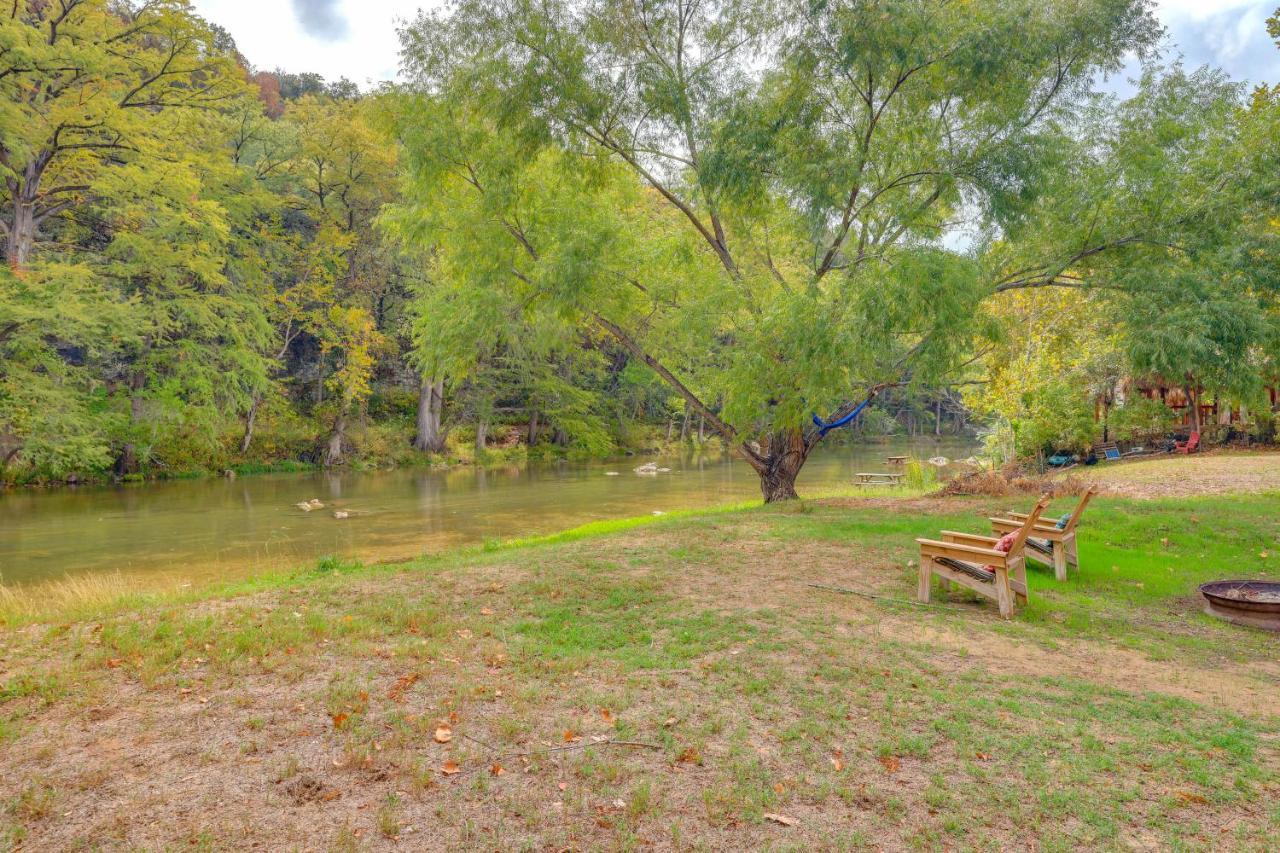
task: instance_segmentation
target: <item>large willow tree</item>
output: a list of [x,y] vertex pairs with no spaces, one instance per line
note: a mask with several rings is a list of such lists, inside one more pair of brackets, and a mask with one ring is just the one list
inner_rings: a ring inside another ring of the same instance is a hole
[[399,123],[411,170],[399,222],[435,253],[438,280],[464,312],[553,316],[584,339],[609,337],[655,371],[758,472],[765,501],[795,497],[795,477],[823,435],[813,414],[831,422],[886,384],[940,379],[972,358],[974,341],[993,331],[981,304],[998,292],[1046,286],[1081,287],[1102,257],[1172,249],[1164,225],[1189,221],[1163,193],[1149,205],[1140,179],[1105,199],[1105,171],[1124,160],[1123,140],[1138,141],[1147,158],[1125,177],[1158,177],[1162,157],[1186,156],[1188,140],[1089,135],[1106,103],[1092,88],[1129,53],[1149,50],[1161,34],[1145,0],[972,0],[837,0],[833,2],[612,2],[461,0],[445,15],[425,15],[403,33],[405,66],[412,80]]

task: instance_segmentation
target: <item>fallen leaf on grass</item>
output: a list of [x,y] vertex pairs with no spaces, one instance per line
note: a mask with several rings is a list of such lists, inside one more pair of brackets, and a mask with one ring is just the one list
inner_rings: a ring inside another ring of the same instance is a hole
[[696,763],[700,761],[700,754],[694,747],[687,747],[677,756],[677,762],[682,763]]
[[780,782],[776,782],[773,787],[776,793],[780,795],[785,792],[785,786]]
[[492,776],[498,776],[502,775],[506,772],[500,763],[495,763],[490,767],[489,771]]
[[571,729],[564,730],[563,738],[564,742],[569,743],[580,741],[581,737]]
[[567,788],[567,783],[561,782],[557,784],[557,789],[564,792]]
[[600,710],[601,717],[605,723],[612,722],[613,718],[613,715],[610,709],[602,707]]
[[1193,804],[1198,804],[1202,805],[1208,803],[1207,797],[1192,792],[1182,791],[1176,791],[1175,796],[1184,803]]
[[400,676],[389,690],[387,696],[393,701],[399,702],[403,701],[405,693],[421,678],[419,673],[413,672]]
[[123,664],[123,658],[113,658],[106,661],[106,666],[113,669],[118,668]]
[[841,758],[837,756],[832,756],[830,759],[833,769],[838,772],[843,770],[844,764]]
[[434,738],[435,742],[443,744],[451,741],[453,737],[450,726],[442,724],[437,727],[434,733]]
[[991,755],[987,753],[979,751],[975,753],[975,757],[979,760],[983,761],[987,761],[991,759]]
[[669,717],[664,721],[663,726],[665,728],[670,728],[674,726],[679,722],[678,718],[674,717]]
[[461,772],[461,766],[454,760],[451,759],[446,761],[441,765],[440,772],[445,775],[453,775]]
[[349,714],[345,712],[340,712],[330,715],[335,729],[341,729],[346,721],[349,719]]
[[900,768],[900,760],[895,756],[889,755],[891,756],[882,756],[878,759],[888,772],[892,773],[897,772]]
[[798,825],[798,822],[794,819],[783,815],[771,813],[766,813],[762,816],[767,820],[784,826],[792,827]]
[[495,612],[491,608],[487,607],[482,607],[479,612],[482,615],[488,616],[493,614]]

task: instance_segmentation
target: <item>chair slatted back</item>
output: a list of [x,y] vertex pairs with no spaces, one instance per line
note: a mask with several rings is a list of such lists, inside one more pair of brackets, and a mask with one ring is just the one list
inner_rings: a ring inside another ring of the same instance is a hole
[[1078,523],[1086,507],[1098,490],[1096,483],[1094,483],[1085,491],[1063,530],[1067,532],[1073,531]]
[[1007,553],[1013,555],[1020,553],[1028,537],[1038,521],[1042,513],[1049,503],[1049,495],[1042,495],[1026,519]]

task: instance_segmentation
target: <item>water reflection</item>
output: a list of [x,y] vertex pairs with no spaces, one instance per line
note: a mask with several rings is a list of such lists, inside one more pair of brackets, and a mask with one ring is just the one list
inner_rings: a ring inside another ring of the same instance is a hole
[[[13,491],[0,495],[0,579],[11,585],[85,572],[117,571],[203,581],[243,576],[262,569],[306,563],[328,553],[370,560],[399,559],[460,544],[550,532],[593,520],[694,507],[759,497],[756,478],[742,462],[692,455],[655,460],[671,473],[640,477],[631,470],[649,457],[583,464],[562,462],[524,467],[398,470],[389,472],[292,474],[42,491]],[[928,440],[913,446],[904,441],[821,452],[806,465],[799,484],[802,493],[851,483],[853,472],[884,470],[886,454],[967,456],[973,449],[968,443]],[[295,504],[315,498],[326,506],[304,513]],[[351,513],[347,519],[334,519],[334,510]]]

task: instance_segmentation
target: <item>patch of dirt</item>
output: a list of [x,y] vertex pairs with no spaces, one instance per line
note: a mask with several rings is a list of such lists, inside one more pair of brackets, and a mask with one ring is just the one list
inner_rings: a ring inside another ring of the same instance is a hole
[[1260,493],[1280,491],[1280,452],[1251,453],[1222,451],[1182,456],[1160,456],[1115,463],[1101,463],[1084,471],[1076,470],[1071,473],[1082,478],[1095,480],[1108,493],[1145,499],[1216,494]]
[[282,784],[283,790],[291,796],[297,805],[302,805],[315,802],[329,802],[341,796],[340,791],[327,785],[310,775],[302,775]]
[[1134,693],[1163,693],[1252,717],[1280,716],[1280,694],[1275,687],[1280,681],[1280,665],[1257,660],[1246,664],[1226,664],[1207,669],[1171,661],[1156,661],[1134,651],[1081,641],[1058,642],[1055,649],[985,631],[959,632],[944,627],[922,624],[920,620],[894,616],[881,619],[875,628],[881,635],[905,642],[926,644],[951,652],[937,659],[939,664],[958,670],[979,666],[993,673],[1034,677],[1057,676],[1074,678]]

